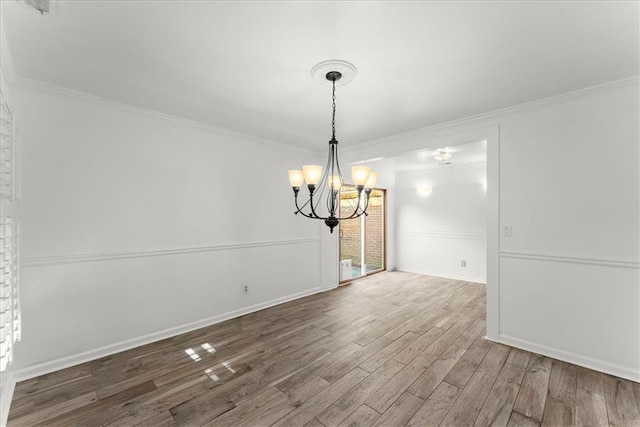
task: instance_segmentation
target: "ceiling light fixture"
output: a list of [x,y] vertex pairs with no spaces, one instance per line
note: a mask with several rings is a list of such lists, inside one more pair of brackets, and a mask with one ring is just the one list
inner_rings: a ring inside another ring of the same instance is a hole
[[[332,136],[329,142],[329,151],[327,165],[323,173],[322,166],[316,165],[304,165],[301,170],[288,170],[290,184],[293,189],[296,209],[295,214],[300,214],[308,218],[322,220],[329,227],[331,234],[340,221],[357,218],[366,215],[371,192],[376,183],[377,173],[371,171],[371,167],[359,165],[351,168],[353,183],[357,191],[357,197],[350,201],[350,205],[341,209],[339,197],[340,191],[345,182],[339,165],[335,127],[336,102],[335,89],[338,82],[343,85],[351,81],[357,70],[353,65],[345,61],[332,60],[319,63],[311,71],[312,78],[320,83],[324,84],[329,83],[332,87]],[[305,203],[300,206],[298,199],[299,190],[305,181],[310,195]],[[319,205],[320,200],[326,200],[326,210]],[[346,210],[346,214],[340,215]]]
[[452,157],[452,153],[450,152],[446,149],[441,149],[437,151],[433,158],[441,164],[447,164],[449,163],[444,163]]
[[421,186],[423,187],[418,187],[417,190],[418,194],[424,197],[428,196],[432,193],[433,189],[432,187],[426,186]]

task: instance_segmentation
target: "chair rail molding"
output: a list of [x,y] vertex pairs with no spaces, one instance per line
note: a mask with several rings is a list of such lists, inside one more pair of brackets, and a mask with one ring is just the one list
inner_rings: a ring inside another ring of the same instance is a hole
[[428,237],[451,238],[463,239],[484,240],[487,238],[487,233],[481,232],[473,232],[451,231],[401,231],[396,234],[399,237]]
[[220,244],[150,250],[130,251],[97,253],[86,253],[55,255],[26,258],[21,262],[21,267],[26,268],[63,264],[70,264],[88,262],[108,261],[146,257],[166,256],[202,252],[224,251],[233,250],[288,245],[311,244],[320,244],[320,237],[312,238],[290,239],[240,243]]
[[506,258],[530,260],[545,261],[559,262],[581,264],[613,267],[637,269],[640,269],[640,262],[636,260],[636,261],[617,259],[593,258],[588,258],[570,255],[564,255],[549,253],[541,253],[513,251],[500,251],[499,254],[500,258]]

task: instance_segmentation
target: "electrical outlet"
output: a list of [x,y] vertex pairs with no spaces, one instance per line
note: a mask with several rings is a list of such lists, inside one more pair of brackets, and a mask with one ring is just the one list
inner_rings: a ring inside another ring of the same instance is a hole
[[509,225],[507,225],[503,227],[503,237],[511,237],[512,235],[512,227]]
[[466,267],[466,260],[461,260],[461,267]]
[[250,293],[249,292],[249,286],[245,284],[242,289],[243,289],[243,293],[246,294]]

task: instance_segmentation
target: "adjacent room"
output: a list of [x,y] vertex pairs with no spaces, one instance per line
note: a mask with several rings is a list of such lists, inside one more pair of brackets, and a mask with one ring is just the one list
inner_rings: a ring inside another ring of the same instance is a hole
[[221,1],[1,0],[0,5],[0,185],[2,205],[0,231],[0,425],[165,426],[584,426],[640,426],[640,3],[636,1],[308,1]]

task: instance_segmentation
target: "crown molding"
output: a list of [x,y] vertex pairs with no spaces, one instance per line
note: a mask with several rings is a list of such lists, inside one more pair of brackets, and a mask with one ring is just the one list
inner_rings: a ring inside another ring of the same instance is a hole
[[502,118],[527,111],[545,106],[557,105],[597,93],[610,90],[639,84],[640,76],[635,76],[614,81],[540,99],[503,108],[442,123],[356,144],[342,148],[342,155],[349,155],[355,152],[374,149],[385,145],[422,140],[426,138],[436,138],[444,136],[443,134],[457,128],[467,132],[482,128],[498,125],[498,123],[487,123]]
[[249,134],[231,130],[196,121],[191,120],[163,113],[158,111],[137,106],[66,88],[35,80],[16,76],[15,79],[15,87],[22,89],[26,89],[39,90],[103,105],[109,107],[129,112],[130,113],[139,114],[163,120],[171,121],[179,124],[205,130],[219,135],[280,149],[284,149],[289,151],[294,150],[301,153],[316,155],[318,151],[292,145]]

